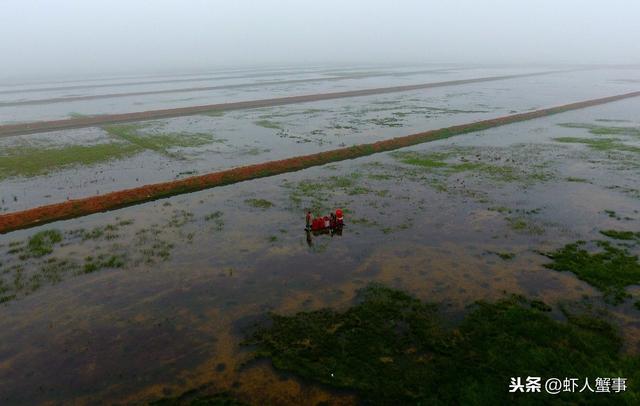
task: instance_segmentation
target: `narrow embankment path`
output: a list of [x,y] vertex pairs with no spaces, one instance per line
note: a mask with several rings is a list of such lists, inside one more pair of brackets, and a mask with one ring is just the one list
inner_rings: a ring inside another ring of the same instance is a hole
[[[269,72],[256,74],[257,73],[235,75],[219,76],[207,76],[187,74],[188,78],[182,78],[147,80],[139,80],[135,81],[86,84],[62,85],[24,88],[23,85],[18,85],[13,88],[0,90],[0,94],[15,94],[39,92],[76,90],[113,87],[123,87],[160,84],[168,84],[188,82],[199,82],[219,80],[240,79],[251,79],[265,77],[290,76],[291,72]],[[336,80],[353,79],[373,77],[396,76],[407,76],[419,74],[444,72],[452,69],[450,68],[433,69],[402,72],[355,73],[338,75],[318,79],[329,80]],[[302,72],[301,73],[314,73],[316,72]],[[94,80],[82,80],[88,82]],[[316,79],[305,79],[308,80],[318,80]],[[259,82],[253,85],[262,84]]]
[[[179,93],[237,89],[246,88],[257,88],[267,86],[293,84],[329,82],[378,77],[401,77],[429,73],[436,73],[444,70],[427,70],[407,72],[368,74],[358,74],[339,76],[262,81],[210,86],[203,86],[183,88],[113,93],[95,95],[73,96],[66,96],[38,99],[0,102],[0,107],[5,107],[48,104],[56,103],[127,97]],[[111,85],[107,84],[93,85],[83,85],[53,88],[35,89],[26,89],[22,92],[17,90],[0,91],[0,94],[7,93],[26,93],[47,90],[65,90],[102,87],[114,87],[130,85],[138,85],[161,84],[188,81],[196,82],[201,81],[222,80],[235,77],[221,78],[184,79],[161,81],[121,83]]]
[[256,100],[224,103],[127,113],[106,115],[99,115],[58,120],[2,125],[0,127],[0,137],[37,133],[51,131],[98,126],[108,124],[149,120],[201,114],[209,112],[235,110],[285,105],[335,99],[375,95],[433,88],[503,80],[544,75],[558,72],[558,70],[525,74],[506,75],[419,84],[346,91],[294,96]]
[[506,116],[404,136],[368,144],[364,144],[308,155],[301,156],[231,169],[169,182],[152,184],[102,195],[66,201],[61,203],[43,206],[23,211],[0,215],[0,234],[14,230],[36,226],[46,223],[124,207],[175,195],[198,191],[218,186],[227,185],[243,181],[276,175],[343,160],[356,158],[462,134],[560,113],[640,96],[640,91],[573,103],[560,106]]

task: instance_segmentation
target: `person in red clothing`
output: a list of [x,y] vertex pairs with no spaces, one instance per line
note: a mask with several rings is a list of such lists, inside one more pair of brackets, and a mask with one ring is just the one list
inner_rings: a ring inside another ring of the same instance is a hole
[[321,231],[323,228],[324,230],[324,219],[321,217],[316,217],[312,222],[311,227],[312,231]]
[[335,213],[336,217],[336,224],[338,227],[342,227],[344,225],[344,221],[343,212],[341,209],[337,209]]

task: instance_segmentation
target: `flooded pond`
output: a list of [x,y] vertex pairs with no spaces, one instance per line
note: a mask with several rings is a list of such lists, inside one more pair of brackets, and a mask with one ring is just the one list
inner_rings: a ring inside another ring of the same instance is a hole
[[[640,282],[640,226],[640,99],[631,99],[347,161],[170,198],[0,236],[0,398],[4,404],[142,404],[196,390],[207,394],[224,393],[249,404],[356,404],[358,391],[333,388],[321,379],[277,371],[268,360],[252,360],[253,347],[242,344],[257,323],[264,323],[270,313],[287,316],[328,308],[345,311],[358,303],[357,296],[374,282],[438,305],[437,315],[454,324],[466,318],[470,305],[480,300],[493,303],[514,294],[542,304],[553,321],[564,322],[568,317],[563,309],[586,305],[604,312],[622,336],[622,352],[633,355],[640,350]],[[89,161],[72,167],[1,165],[2,210],[11,211],[152,182],[371,141],[634,89],[618,79],[638,76],[638,71],[612,72],[552,76],[273,108],[232,112],[214,117],[196,116],[144,123],[0,139],[3,150],[63,149],[74,146],[118,145],[114,159]],[[341,233],[315,235],[304,230],[306,210],[322,216],[338,208],[344,209],[346,225]],[[569,268],[564,258],[581,258],[583,271],[613,258],[630,273],[607,279]],[[599,77],[599,86],[589,86],[592,77]]]

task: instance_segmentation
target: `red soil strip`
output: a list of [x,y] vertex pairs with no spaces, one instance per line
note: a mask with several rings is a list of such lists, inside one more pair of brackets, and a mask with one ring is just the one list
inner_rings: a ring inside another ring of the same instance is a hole
[[92,197],[78,199],[7,214],[0,215],[0,234],[19,229],[31,227],[46,223],[115,209],[180,194],[187,193],[248,180],[276,175],[343,160],[356,158],[462,134],[546,116],[573,110],[640,96],[640,91],[574,103],[561,106],[512,115],[434,130],[372,143],[359,145],[308,155],[246,166],[169,182],[153,184]]
[[265,99],[259,100],[224,103],[149,111],[84,117],[59,120],[12,124],[0,126],[0,137],[28,134],[59,130],[97,126],[101,125],[185,116],[217,111],[225,111],[275,106],[335,99],[382,94],[475,83],[543,75],[558,72],[556,71],[549,71],[526,74],[496,76],[421,84],[336,92]]

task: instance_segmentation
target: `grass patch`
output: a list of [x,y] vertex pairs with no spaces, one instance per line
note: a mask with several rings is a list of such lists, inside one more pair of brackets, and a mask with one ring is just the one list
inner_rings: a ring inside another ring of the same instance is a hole
[[252,207],[257,208],[267,209],[273,207],[274,205],[273,203],[265,199],[248,199],[244,201],[244,202]]
[[[612,327],[604,321],[585,315],[568,315],[568,322],[557,322],[545,313],[548,309],[516,296],[493,303],[479,302],[456,329],[446,328],[438,316],[436,306],[424,303],[404,293],[378,285],[371,285],[360,292],[360,303],[342,312],[327,309],[299,313],[292,316],[271,315],[272,323],[269,327],[259,327],[244,343],[256,346],[255,357],[270,359],[276,369],[331,386],[356,391],[364,404],[439,404],[545,404],[552,401],[577,404],[598,403],[604,400],[591,393],[561,393],[553,397],[544,393],[508,393],[510,377],[564,377],[637,376],[637,360],[619,356],[621,341]],[[625,394],[615,395],[617,401],[632,404],[637,394],[631,386]]]
[[544,228],[530,221],[524,217],[507,217],[506,219],[511,229],[520,232],[525,232],[532,235],[541,235],[545,232]]
[[600,233],[610,238],[618,240],[633,240],[640,241],[640,232],[625,231],[611,230],[601,230]]
[[604,293],[606,301],[613,304],[619,304],[630,295],[624,290],[627,286],[640,283],[640,264],[637,256],[630,254],[627,249],[614,246],[606,241],[595,241],[595,246],[599,249],[595,252],[590,252],[583,247],[587,244],[583,241],[565,245],[564,247],[553,252],[543,254],[554,261],[545,265],[547,268],[562,272],[566,271],[574,273],[578,278],[590,284]]
[[553,139],[554,141],[564,143],[583,144],[588,146],[592,149],[599,151],[618,151],[640,153],[640,147],[633,146],[621,143],[619,139],[595,139],[591,138],[569,137],[559,137]]
[[27,177],[45,174],[52,170],[80,165],[91,165],[115,159],[119,159],[135,155],[143,150],[138,146],[124,143],[108,143],[93,145],[71,145],[58,148],[18,147],[4,148],[0,154],[0,179],[16,176],[22,176]]
[[105,269],[122,268],[125,264],[125,259],[123,255],[112,255],[102,254],[95,257],[91,256],[86,257],[84,265],[82,269],[83,273],[90,273]]
[[589,183],[589,181],[588,180],[584,178],[572,177],[567,177],[565,180],[568,182],[581,183]]
[[27,251],[31,257],[40,257],[52,253],[54,245],[62,241],[62,235],[59,230],[52,229],[42,231],[35,234],[28,240],[27,247]]
[[498,256],[499,257],[504,260],[510,260],[514,259],[516,255],[514,253],[506,252],[502,252],[486,251],[490,254],[493,254]]
[[270,120],[265,119],[261,119],[261,120],[254,121],[254,124],[260,127],[266,128],[269,129],[282,130],[283,128],[280,123]]
[[216,211],[205,216],[204,219],[208,222],[213,221],[215,226],[214,229],[217,231],[222,231],[224,228],[223,212],[221,211]]
[[224,142],[224,140],[214,138],[213,134],[201,133],[148,133],[144,134],[139,131],[148,126],[144,124],[131,124],[129,125],[114,125],[104,127],[104,130],[112,136],[125,140],[141,149],[151,150],[164,155],[172,157],[179,157],[175,153],[168,151],[173,148],[180,148],[204,146],[216,142]]
[[[501,159],[501,155],[484,157],[480,161],[480,156],[472,149],[454,149],[450,151],[422,153],[413,151],[391,153],[390,155],[400,162],[425,169],[442,176],[449,176],[461,173],[470,173],[476,177],[489,179],[500,182],[517,182],[528,183],[548,180],[552,178],[552,174],[542,171],[543,165],[536,165],[528,164],[523,167],[517,167],[510,164],[495,164],[487,162]],[[456,162],[452,162],[453,158],[457,158]]]
[[[561,123],[560,126],[568,128],[575,128],[588,129],[590,134],[599,135],[624,135],[631,136],[640,137],[640,128],[636,127],[614,126],[605,126],[593,124],[579,123]],[[599,120],[606,123],[606,120]]]

